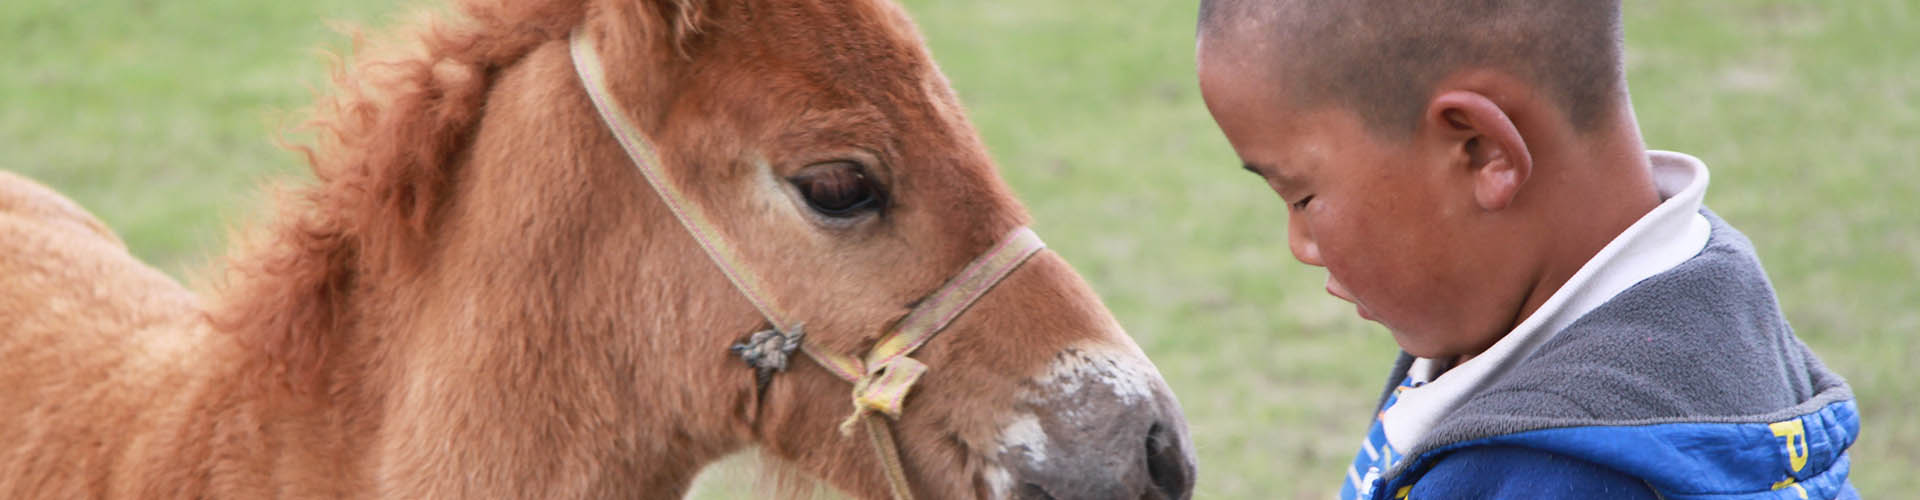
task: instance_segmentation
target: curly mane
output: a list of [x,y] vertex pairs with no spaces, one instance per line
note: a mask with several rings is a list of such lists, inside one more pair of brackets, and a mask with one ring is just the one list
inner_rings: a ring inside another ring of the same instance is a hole
[[496,74],[545,42],[561,39],[584,18],[588,7],[579,0],[459,0],[456,15],[427,15],[390,38],[377,39],[363,48],[356,37],[357,63],[336,65],[332,75],[333,93],[318,100],[302,129],[315,131],[313,144],[290,146],[310,163],[316,182],[277,194],[278,215],[256,231],[238,235],[211,319],[218,328],[235,333],[251,347],[263,350],[271,367],[297,388],[312,388],[330,355],[345,345],[340,330],[350,322],[349,299],[376,277],[403,275],[415,267],[459,165],[484,112],[483,105]]

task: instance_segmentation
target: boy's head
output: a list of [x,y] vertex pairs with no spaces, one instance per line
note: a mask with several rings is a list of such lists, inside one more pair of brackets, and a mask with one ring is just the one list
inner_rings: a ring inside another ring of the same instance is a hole
[[1357,114],[1371,130],[1386,137],[1405,138],[1413,130],[1440,80],[1465,68],[1494,69],[1526,80],[1564,111],[1575,127],[1589,129],[1613,110],[1607,108],[1624,100],[1620,8],[1617,0],[1202,0],[1198,35],[1202,63],[1215,58],[1233,60],[1235,77],[1261,81],[1263,88],[1302,110],[1334,106]]
[[1620,230],[1658,202],[1645,175],[1610,164],[1646,165],[1624,89],[1619,3],[1608,0],[1202,0],[1197,57],[1201,87],[1207,105],[1241,159],[1288,203],[1290,245],[1296,259],[1329,269],[1328,292],[1355,303],[1363,316],[1388,326],[1406,351],[1426,358],[1476,355],[1507,332]]

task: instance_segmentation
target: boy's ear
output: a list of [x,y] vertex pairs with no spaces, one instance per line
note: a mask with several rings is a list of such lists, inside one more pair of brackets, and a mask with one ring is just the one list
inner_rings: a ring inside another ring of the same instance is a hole
[[1430,101],[1423,119],[1445,140],[1471,174],[1476,203],[1485,210],[1501,210],[1510,205],[1532,173],[1532,159],[1525,141],[1508,113],[1486,95],[1471,91],[1451,90],[1439,94]]

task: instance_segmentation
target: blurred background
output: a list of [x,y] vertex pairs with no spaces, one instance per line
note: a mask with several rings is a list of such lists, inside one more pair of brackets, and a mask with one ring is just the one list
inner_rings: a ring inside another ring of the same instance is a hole
[[[1352,308],[1322,292],[1323,272],[1296,263],[1286,248],[1284,206],[1259,180],[1243,171],[1202,107],[1192,69],[1195,0],[907,0],[910,9],[1011,183],[1034,212],[1039,232],[1083,273],[1162,370],[1186,407],[1202,464],[1197,498],[1326,498],[1335,492],[1367,422],[1395,345],[1383,329],[1352,317]],[[1691,152],[1713,168],[1707,204],[1755,240],[1794,328],[1829,364],[1852,381],[1863,415],[1864,439],[1854,447],[1854,481],[1866,498],[1898,498],[1920,487],[1920,378],[1910,373],[1920,361],[1920,167],[1920,0],[1776,1],[1754,0],[1676,1],[1627,0],[1628,76],[1649,147]],[[331,22],[381,27],[419,6],[417,0],[268,1],[0,0],[0,167],[50,184],[92,210],[122,235],[138,256],[178,277],[191,278],[218,258],[227,228],[261,206],[258,187],[268,181],[306,175],[302,161],[273,142],[321,88],[328,62],[319,49],[347,46]],[[702,480],[695,498],[753,498],[741,459]]]

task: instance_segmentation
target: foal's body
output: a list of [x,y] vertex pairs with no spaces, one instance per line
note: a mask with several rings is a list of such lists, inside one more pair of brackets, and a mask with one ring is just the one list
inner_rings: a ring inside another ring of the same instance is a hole
[[[386,297],[379,305],[350,300],[330,340],[326,379],[293,388],[280,381],[288,371],[246,338],[218,330],[204,301],[161,272],[135,259],[104,224],[67,199],[26,179],[0,172],[6,203],[0,235],[0,349],[0,406],[0,444],[0,492],[29,492],[35,498],[113,497],[222,498],[361,496],[392,498],[678,497],[701,467],[750,438],[723,419],[688,419],[686,415],[726,415],[747,404],[746,378],[726,363],[690,364],[683,369],[710,373],[667,374],[641,370],[643,349],[615,350],[627,332],[606,328],[618,318],[644,312],[603,309],[622,288],[593,276],[573,276],[558,290],[526,286],[602,265],[566,238],[632,237],[631,233],[674,229],[648,195],[633,179],[568,178],[522,169],[525,177],[478,180],[471,199],[522,197],[573,204],[471,203],[479,212],[452,219],[488,225],[518,220],[523,231],[513,235],[453,222],[402,285],[355,283]],[[598,126],[588,109],[551,108],[550,93],[581,94],[573,80],[540,77],[569,74],[564,42],[552,42],[505,72],[492,91],[494,112],[480,122],[481,143],[500,145],[473,152],[469,162],[540,162],[546,145],[577,140]],[[563,235],[538,219],[564,217],[567,210],[634,213],[599,229],[611,234]],[[677,242],[653,250],[675,256],[617,265],[659,267],[703,264],[696,248]],[[575,183],[621,184],[628,199],[569,199]],[[640,287],[663,303],[681,286],[726,289],[725,283],[662,282]],[[751,331],[753,315],[737,314],[714,331]],[[243,246],[232,260],[271,258],[278,249]],[[510,261],[541,263],[531,268],[499,267],[502,253]],[[495,345],[478,339],[517,337],[520,345]],[[726,383],[694,386],[678,377],[692,376]],[[601,150],[608,164],[625,160],[615,150]],[[737,391],[712,391],[712,385],[740,385]]]
[[[54,192],[10,174],[0,178],[6,203],[0,229],[0,354],[0,416],[1,491],[48,499],[99,496],[251,498],[363,495],[391,498],[542,497],[676,496],[704,464],[745,440],[721,421],[678,421],[683,414],[727,415],[746,391],[692,394],[694,387],[635,377],[636,353],[590,350],[620,343],[590,338],[632,333],[554,323],[592,324],[636,312],[598,309],[615,286],[595,287],[595,280],[565,285],[572,301],[561,304],[545,290],[514,285],[543,278],[516,274],[564,274],[592,264],[579,248],[547,248],[569,235],[543,234],[548,225],[534,223],[512,236],[454,224],[405,287],[360,282],[369,289],[390,288],[392,304],[348,304],[351,318],[328,336],[346,340],[328,360],[351,360],[348,366],[330,366],[317,387],[287,387],[267,353],[211,325],[206,304],[164,274],[136,260],[102,223]],[[548,69],[508,69],[493,92],[497,110],[481,123],[479,134],[500,133],[499,147],[475,152],[471,162],[510,162],[595,126],[586,110],[512,109],[547,92],[577,93],[568,80],[522,78],[521,74],[568,75],[563,43],[536,50],[524,63]],[[577,179],[531,176],[472,183],[473,189],[519,197]],[[558,217],[564,208],[533,203],[456,219],[493,222]],[[629,180],[603,180],[625,185],[631,200],[575,200],[575,210],[633,211],[649,191]],[[477,276],[470,266],[499,259],[498,252],[545,265],[529,269],[499,268]],[[482,345],[491,334],[568,332],[514,346]],[[703,258],[688,245],[659,248],[679,254],[655,266],[700,264]],[[612,233],[672,227],[658,222],[630,221],[601,229]],[[715,362],[708,376],[717,381],[749,382]],[[377,340],[405,340],[436,345],[432,350],[381,344]],[[669,296],[676,283],[653,283],[643,290]],[[748,331],[753,316],[736,314],[738,321],[727,331]],[[674,414],[646,407],[652,398],[674,408]],[[435,376],[411,378],[403,372],[411,367]],[[471,337],[475,342],[448,342],[446,337]]]
[[[574,76],[566,37],[577,28],[604,46],[613,95],[659,147],[668,173],[767,280],[770,296],[804,316],[808,345],[841,353],[861,353],[914,304],[1024,219],[899,7],[868,0],[533,0],[462,3],[471,19],[420,30],[417,42],[387,46],[338,77],[339,93],[317,106],[318,144],[306,150],[318,182],[284,194],[277,216],[238,236],[213,290],[198,296],[133,258],[107,228],[68,200],[16,176],[0,175],[0,497],[676,498],[706,463],[754,445],[772,462],[860,497],[881,498],[889,489],[870,448],[833,430],[850,411],[847,383],[808,361],[763,380],[726,349],[765,322],[707,258],[632,167]],[[1059,256],[1044,251],[1029,260],[914,356],[930,368],[893,422],[911,488],[924,497],[1184,498],[1194,469],[1183,420],[1165,384],[1084,283]],[[857,179],[889,195],[869,210],[824,213],[796,178],[822,171],[859,171]]]
[[258,357],[209,327],[198,299],[162,273],[140,262],[99,221],[51,191],[11,174],[0,173],[0,325],[6,325],[0,342],[0,412],[6,419],[0,434],[0,490],[18,498],[153,497],[266,497],[276,490],[267,478],[306,471],[310,478],[287,477],[291,490],[319,494],[337,490],[340,467],[310,458],[349,444],[328,422],[338,412],[299,413],[261,399],[267,395],[245,383],[260,374]]

